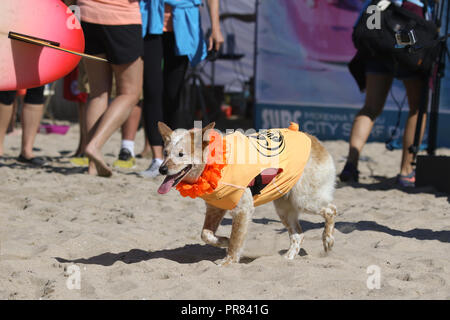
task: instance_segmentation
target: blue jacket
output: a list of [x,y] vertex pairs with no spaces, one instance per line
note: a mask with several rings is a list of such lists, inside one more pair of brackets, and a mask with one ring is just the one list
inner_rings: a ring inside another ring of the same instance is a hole
[[207,54],[207,47],[205,42],[201,25],[200,12],[198,7],[202,4],[202,0],[140,0],[140,5],[142,21],[143,38],[148,34],[163,34],[164,10],[165,4],[172,6],[173,27],[175,36],[176,48],[176,55],[187,55],[192,66],[194,66],[204,59]]

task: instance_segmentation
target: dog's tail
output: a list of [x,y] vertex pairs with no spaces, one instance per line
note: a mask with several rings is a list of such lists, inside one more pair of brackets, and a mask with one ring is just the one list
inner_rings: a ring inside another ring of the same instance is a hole
[[293,131],[299,131],[299,126],[298,124],[294,122],[290,122],[290,126],[287,128]]

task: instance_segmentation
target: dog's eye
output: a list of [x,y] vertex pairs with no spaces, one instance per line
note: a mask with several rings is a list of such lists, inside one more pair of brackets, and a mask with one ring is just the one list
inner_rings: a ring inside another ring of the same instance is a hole
[[179,157],[183,157],[184,155],[184,153],[183,152],[179,152]]
[[165,149],[163,154],[165,155],[163,156],[167,158],[168,156],[168,153]]

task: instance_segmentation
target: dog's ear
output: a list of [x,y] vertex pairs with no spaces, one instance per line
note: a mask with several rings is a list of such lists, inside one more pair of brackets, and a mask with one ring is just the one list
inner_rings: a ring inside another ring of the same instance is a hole
[[207,131],[209,130],[213,130],[215,126],[215,122],[211,122],[211,123],[207,125],[207,126],[202,129],[202,135],[203,139],[202,144],[202,149],[205,149],[209,144],[209,137],[205,139],[205,133],[209,132]]
[[211,123],[207,125],[207,126],[202,129],[202,135],[206,134],[204,133],[211,129],[214,129],[215,125],[215,122],[211,122]]
[[158,129],[165,143],[169,142],[170,140],[171,135],[173,131],[164,123],[159,121],[158,124]]

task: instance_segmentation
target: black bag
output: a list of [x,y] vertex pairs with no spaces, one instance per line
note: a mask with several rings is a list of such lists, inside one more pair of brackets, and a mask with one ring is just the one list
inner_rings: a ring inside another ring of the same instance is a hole
[[[434,61],[439,51],[439,43],[437,27],[433,22],[426,20],[410,11],[391,3],[384,11],[380,11],[380,28],[369,29],[367,22],[371,15],[364,11],[362,15],[354,29],[352,36],[353,42],[359,53],[366,57],[370,57],[386,61],[394,64],[394,67],[402,67],[414,72],[419,72],[425,75],[429,75]],[[377,5],[381,0],[373,0],[371,5]]]

